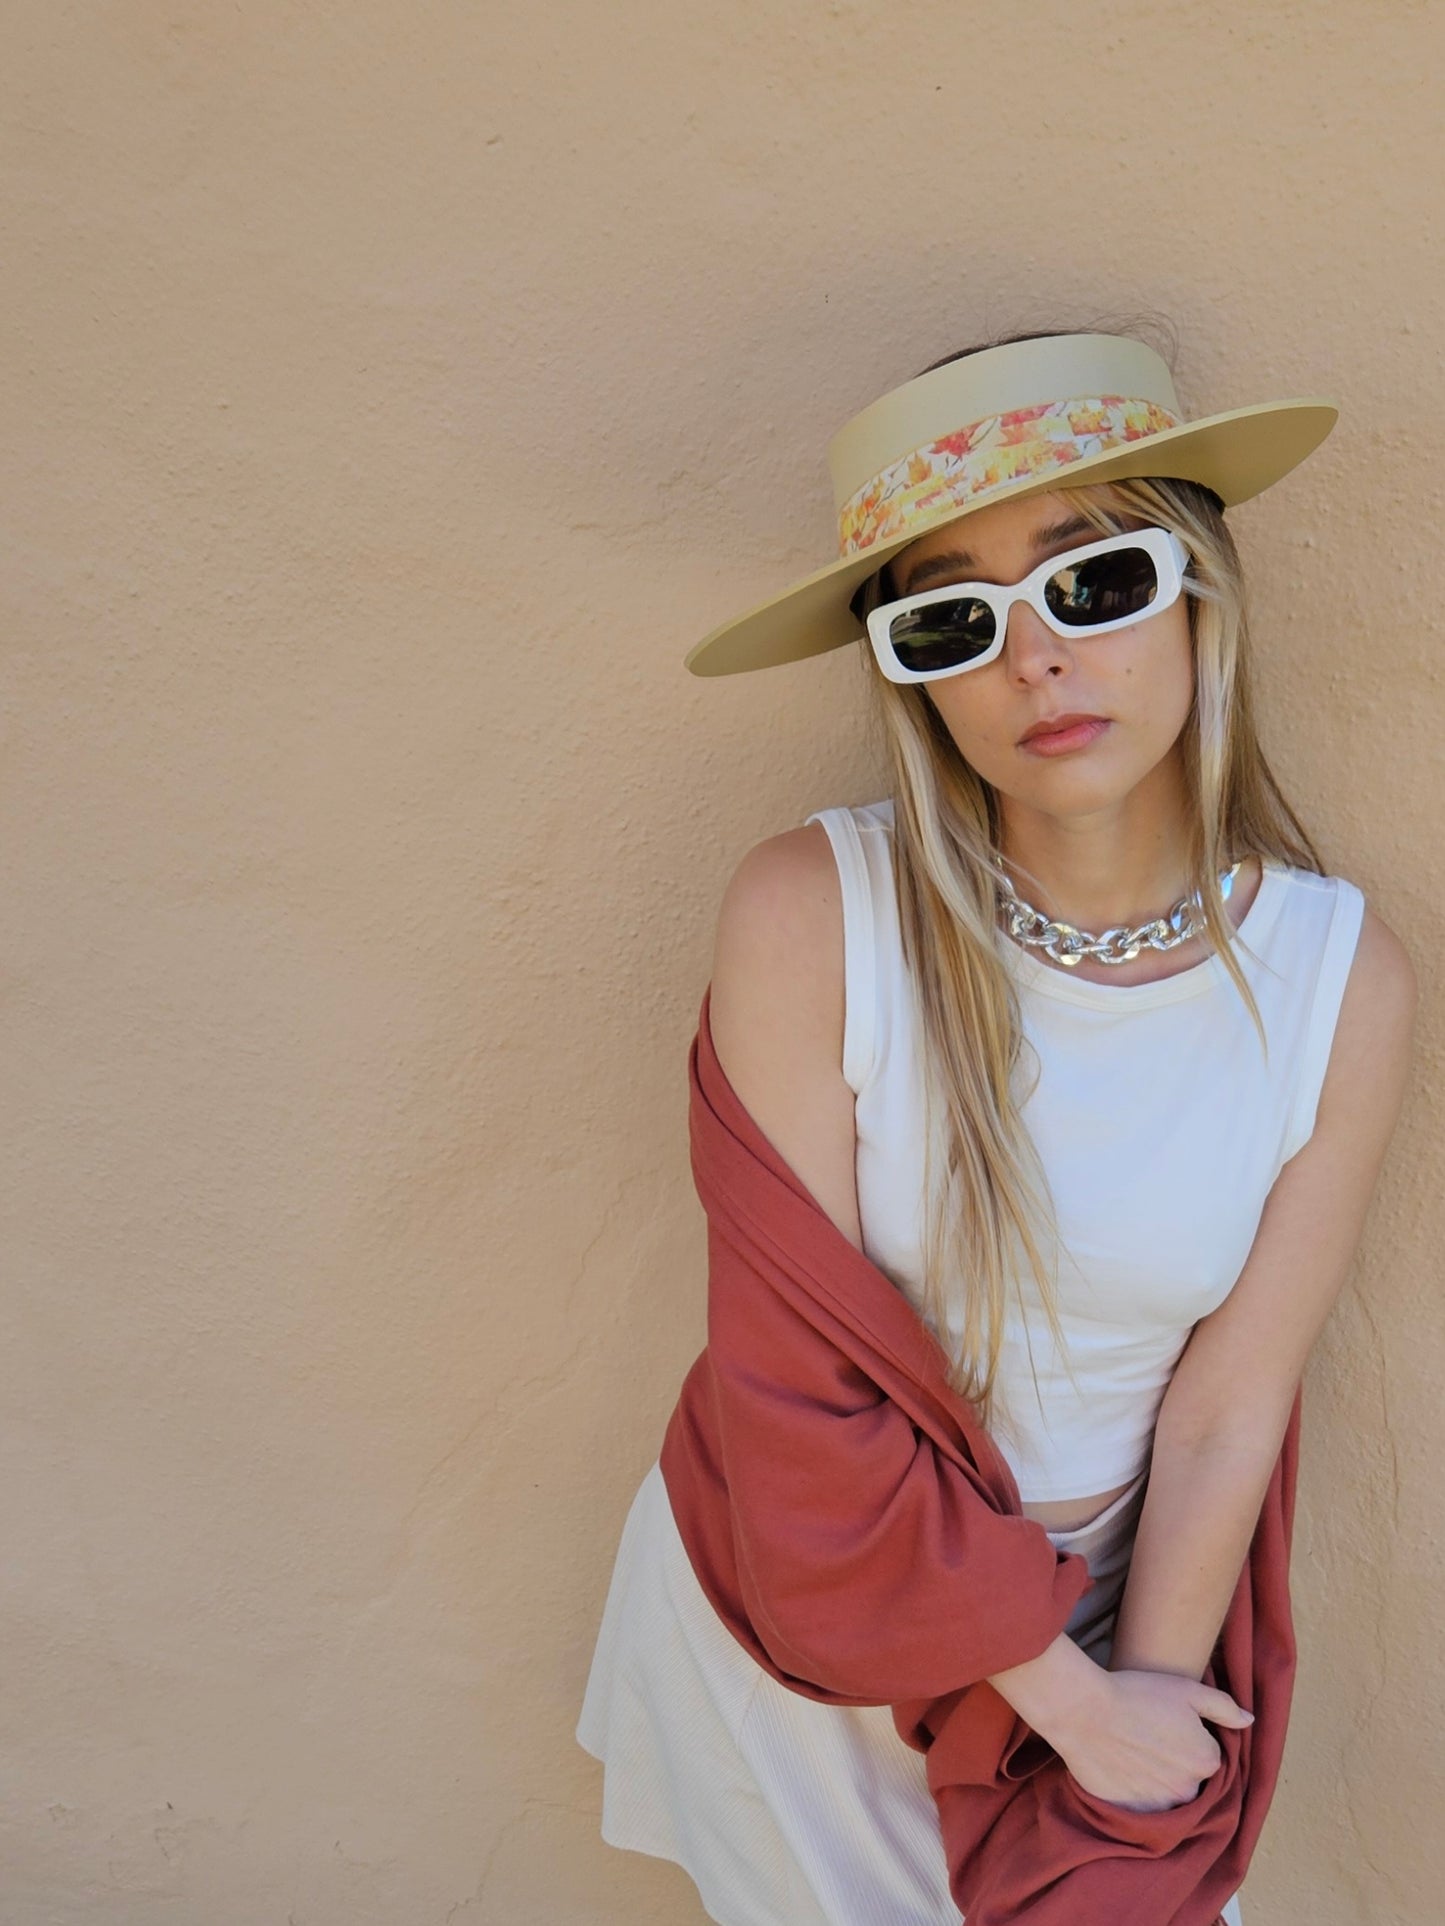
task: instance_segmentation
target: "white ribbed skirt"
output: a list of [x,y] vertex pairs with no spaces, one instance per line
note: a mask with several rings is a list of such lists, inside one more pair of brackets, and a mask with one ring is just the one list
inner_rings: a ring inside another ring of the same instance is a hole
[[[707,1914],[721,1926],[959,1926],[960,1916],[950,1893],[937,1809],[927,1785],[924,1756],[899,1739],[889,1707],[832,1706],[789,1691],[756,1663],[720,1621],[694,1575],[672,1513],[660,1465],[654,1462],[634,1498],[624,1526],[576,1729],[577,1742],[604,1765],[601,1831],[606,1843],[675,1861],[690,1874]],[[1143,1475],[1096,1519],[1073,1532],[1048,1532],[1055,1546],[1083,1553],[1096,1582],[1079,1602],[1066,1629],[1089,1654],[1105,1664],[1146,1483]],[[1226,1926],[1244,1926],[1237,1894],[1224,1907]]]

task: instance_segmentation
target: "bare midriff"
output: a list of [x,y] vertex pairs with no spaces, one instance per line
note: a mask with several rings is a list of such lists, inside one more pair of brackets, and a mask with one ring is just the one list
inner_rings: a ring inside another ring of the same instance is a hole
[[1130,1486],[1132,1480],[1096,1496],[1022,1504],[1023,1515],[1040,1523],[1048,1530],[1072,1531],[1091,1522]]

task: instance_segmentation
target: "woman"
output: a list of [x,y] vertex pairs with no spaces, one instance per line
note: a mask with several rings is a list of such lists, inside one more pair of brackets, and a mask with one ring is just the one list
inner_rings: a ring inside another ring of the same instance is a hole
[[[1305,1363],[1347,1274],[1402,1099],[1417,986],[1405,949],[1350,881],[1330,874],[1274,781],[1256,738],[1242,572],[1223,510],[1279,480],[1325,437],[1336,413],[1327,402],[1279,402],[1187,422],[1161,357],[1123,334],[1026,335],[948,357],[865,409],[831,444],[842,558],[703,640],[686,659],[696,674],[745,672],[858,641],[890,761],[890,794],[874,804],[824,809],[746,853],[723,895],[709,994],[715,1056],[748,1113],[834,1223],[912,1302],[1013,1471],[1024,1511],[1094,1579],[1052,1646],[988,1681],[1054,1749],[1083,1787],[1119,1805],[1152,1812],[1189,1800],[1221,1760],[1204,1722],[1244,1724],[1244,1710],[1200,1681],[1237,1581]],[[628,1514],[578,1726],[578,1741],[605,1763],[603,1837],[683,1864],[720,1926],[957,1926],[922,1755],[903,1743],[886,1706],[821,1703],[780,1686],[726,1630],[697,1582],[655,1464]],[[1237,1895],[1220,1918],[1243,1926]]]

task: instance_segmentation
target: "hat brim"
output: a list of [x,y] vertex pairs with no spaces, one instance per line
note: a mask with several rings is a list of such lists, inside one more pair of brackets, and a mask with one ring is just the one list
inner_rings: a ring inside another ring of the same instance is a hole
[[913,523],[904,532],[826,566],[786,590],[709,632],[684,656],[684,667],[694,675],[726,675],[774,666],[820,654],[859,639],[866,632],[848,606],[859,585],[893,555],[929,531],[999,502],[1093,482],[1155,476],[1191,480],[1211,489],[1229,507],[1263,492],[1305,459],[1327,437],[1338,417],[1338,405],[1320,397],[1259,404],[1205,417],[1081,459],[1040,476],[983,490],[968,502]]

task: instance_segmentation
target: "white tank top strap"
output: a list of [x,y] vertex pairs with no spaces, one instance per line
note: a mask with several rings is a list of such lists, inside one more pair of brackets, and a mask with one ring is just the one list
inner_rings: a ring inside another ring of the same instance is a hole
[[[845,1080],[856,1096],[865,1088],[886,1046],[879,967],[879,922],[893,899],[889,849],[860,825],[857,811],[838,805],[813,812],[805,821],[822,823],[832,845],[841,887],[845,958],[845,1018],[842,1069]],[[890,893],[887,899],[880,897],[883,883]]]
[[[1322,880],[1334,892],[1327,932],[1318,953],[1318,965],[1309,995],[1309,1014],[1304,1030],[1281,1159],[1286,1163],[1312,1136],[1347,979],[1357,948],[1365,906],[1364,894],[1354,883],[1340,876]],[[1322,879],[1310,875],[1305,886],[1321,886]]]

